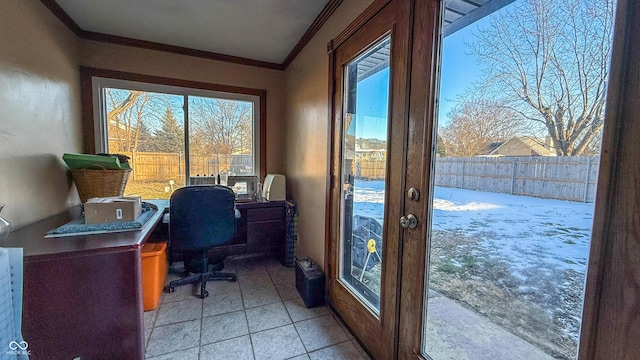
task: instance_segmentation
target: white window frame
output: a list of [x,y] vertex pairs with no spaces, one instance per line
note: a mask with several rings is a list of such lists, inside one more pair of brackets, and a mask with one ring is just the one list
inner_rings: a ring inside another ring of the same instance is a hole
[[[151,92],[188,97],[190,96],[242,101],[251,102],[253,105],[252,151],[253,155],[253,175],[260,177],[263,165],[260,161],[260,137],[261,131],[260,127],[261,121],[260,117],[261,101],[261,96],[226,92],[151,83],[93,76],[92,79],[92,92],[95,145],[96,153],[108,153],[108,136],[106,118],[106,101],[104,88],[115,88],[125,90],[131,90]],[[188,132],[185,132],[185,148],[188,156]],[[186,129],[189,125],[188,114],[185,112],[184,117],[185,121],[184,125]],[[189,170],[186,165],[186,174],[189,175]]]

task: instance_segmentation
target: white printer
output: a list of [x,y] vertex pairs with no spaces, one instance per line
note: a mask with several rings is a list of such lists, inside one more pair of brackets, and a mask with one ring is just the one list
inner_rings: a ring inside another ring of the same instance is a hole
[[286,180],[284,175],[276,174],[267,174],[264,181],[263,190],[263,198],[269,201],[282,201],[286,200]]

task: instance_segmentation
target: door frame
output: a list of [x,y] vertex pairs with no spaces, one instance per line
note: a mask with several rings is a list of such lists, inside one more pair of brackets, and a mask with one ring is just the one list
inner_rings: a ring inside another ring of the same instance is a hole
[[640,2],[633,0],[618,0],[617,4],[606,107],[599,174],[596,197],[590,254],[588,265],[579,352],[578,359],[633,359],[640,353],[640,317],[638,313],[640,302],[640,165],[636,155],[640,147],[640,121],[637,114],[640,114],[640,78],[640,27]]
[[[397,354],[397,333],[395,325],[398,321],[399,266],[401,229],[397,220],[385,210],[383,255],[379,318],[353,296],[347,288],[339,282],[340,262],[339,254],[341,213],[341,172],[343,109],[343,66],[366,51],[367,47],[387,35],[391,34],[390,110],[389,115],[388,146],[388,154],[386,168],[387,173],[401,174],[405,172],[405,163],[407,107],[411,44],[411,8],[413,0],[375,1],[361,16],[357,26],[350,26],[338,37],[329,43],[330,73],[330,122],[331,132],[329,148],[331,149],[329,202],[327,208],[327,233],[325,267],[327,275],[328,303],[375,358],[395,358]],[[391,214],[402,213],[404,196],[387,192],[385,205],[393,209]],[[399,176],[385,178],[386,188],[404,189],[404,180]]]
[[409,116],[414,128],[413,141],[422,141],[422,147],[410,147],[407,157],[408,164],[419,164],[419,166],[407,166],[410,171],[406,173],[407,188],[414,187],[420,190],[420,198],[418,202],[408,201],[405,206],[405,213],[413,213],[422,223],[417,229],[405,232],[401,263],[402,274],[399,304],[398,343],[398,359],[422,359],[421,351],[425,293],[426,285],[425,276],[429,247],[431,224],[431,174],[435,172],[432,162],[435,146],[433,142],[438,127],[434,127],[440,76],[438,65],[441,49],[441,41],[440,37],[442,2],[435,0],[416,0],[415,10],[412,15],[414,19],[412,57],[411,81],[409,111]]

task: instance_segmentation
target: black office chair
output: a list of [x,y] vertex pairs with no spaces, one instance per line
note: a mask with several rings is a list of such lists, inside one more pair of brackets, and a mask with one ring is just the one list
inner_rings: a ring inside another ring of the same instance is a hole
[[219,280],[236,281],[236,274],[213,271],[209,272],[208,250],[216,246],[226,243],[233,239],[236,225],[235,194],[230,188],[219,185],[198,185],[180,188],[174,191],[170,200],[170,218],[169,222],[170,242],[172,249],[182,251],[186,272],[195,274],[171,282],[164,290],[169,293],[175,291],[175,287],[186,284],[201,282],[200,298],[207,298],[206,284],[207,280]]

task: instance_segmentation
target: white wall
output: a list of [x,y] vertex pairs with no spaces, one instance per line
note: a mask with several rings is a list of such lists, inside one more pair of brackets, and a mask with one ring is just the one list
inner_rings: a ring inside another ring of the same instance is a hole
[[80,203],[76,191],[72,185],[61,157],[65,152],[82,152],[82,140],[80,114],[80,84],[77,59],[78,40],[39,0],[0,0],[0,203],[7,204],[1,215],[10,221],[14,229],[60,212],[69,207]]

